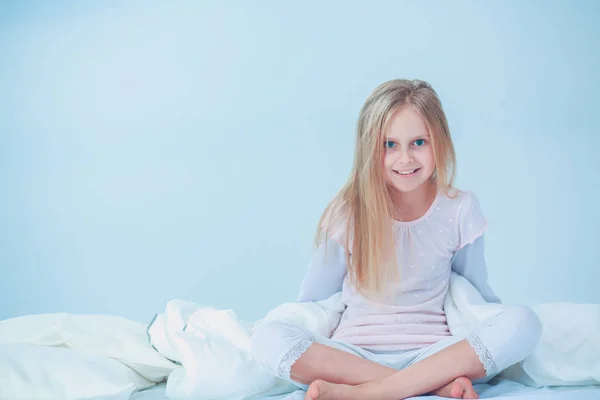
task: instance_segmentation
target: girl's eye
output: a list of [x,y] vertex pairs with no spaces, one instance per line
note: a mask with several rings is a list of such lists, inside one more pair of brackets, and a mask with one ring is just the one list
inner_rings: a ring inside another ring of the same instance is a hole
[[424,143],[426,143],[424,139],[418,139],[413,142],[413,143],[416,147],[420,147],[424,145],[426,144]]
[[396,147],[396,143],[392,141],[385,141],[385,148],[390,149]]

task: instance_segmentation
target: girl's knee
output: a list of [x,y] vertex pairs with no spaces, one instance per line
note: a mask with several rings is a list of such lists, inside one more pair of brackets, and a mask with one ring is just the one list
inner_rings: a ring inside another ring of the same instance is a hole
[[278,321],[273,321],[261,324],[255,328],[251,338],[252,355],[255,360],[273,374],[285,378],[290,378],[287,376],[282,376],[282,362],[285,362],[292,352],[305,347],[314,341],[314,337],[308,332],[294,324]]
[[476,351],[486,370],[487,378],[517,362],[521,361],[532,353],[539,342],[541,336],[542,326],[541,321],[532,309],[524,306],[506,308],[470,335],[467,340]]
[[514,337],[514,341],[519,342],[526,352],[530,352],[536,347],[540,339],[542,330],[542,325],[541,321],[535,312],[531,308],[523,306],[517,306],[506,309],[506,316],[512,327],[512,336]]

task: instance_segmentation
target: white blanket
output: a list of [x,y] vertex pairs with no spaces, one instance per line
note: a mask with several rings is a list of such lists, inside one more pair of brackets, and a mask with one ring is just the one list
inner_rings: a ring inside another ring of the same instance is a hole
[[118,395],[126,399],[133,391],[151,386],[164,380],[176,365],[155,351],[149,343],[145,324],[114,316],[56,313],[58,314],[31,315],[0,321],[0,399],[80,399],[93,396]]
[[[220,310],[174,299],[166,305],[165,312],[157,315],[146,331],[142,324],[117,317],[56,314],[21,317],[0,322],[0,345],[19,343],[26,344],[67,347],[119,361],[128,366],[144,378],[141,382],[132,383],[133,390],[145,387],[168,377],[166,394],[173,398],[193,396],[198,399],[250,399],[290,392],[295,388],[286,382],[272,376],[251,358],[250,339],[253,327],[240,321],[232,310]],[[502,373],[502,377],[533,386],[559,385],[563,386],[600,384],[600,305],[554,303],[533,307],[543,324],[541,341],[534,353],[525,360]],[[445,305],[450,330],[454,335],[463,334],[504,306],[486,303],[477,291],[467,280],[453,273]],[[344,309],[339,293],[326,300],[315,303],[286,303],[271,311],[253,326],[272,320],[292,321],[319,335],[329,335],[337,325]],[[6,374],[12,364],[3,359],[0,350],[0,388],[7,388]],[[96,386],[90,396],[99,396],[112,393],[108,388],[103,392]],[[27,398],[29,393],[21,392],[19,398]]]

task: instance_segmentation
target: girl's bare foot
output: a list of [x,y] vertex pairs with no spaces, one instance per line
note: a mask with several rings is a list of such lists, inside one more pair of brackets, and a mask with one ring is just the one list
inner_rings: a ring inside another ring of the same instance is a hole
[[[366,391],[368,384],[354,386],[341,384],[335,384],[327,382],[323,380],[315,380],[310,384],[305,396],[305,400],[365,400]],[[431,393],[441,397],[460,399],[479,399],[479,397],[473,388],[471,381],[465,377],[460,377],[445,386]]]
[[462,399],[479,399],[479,397],[473,388],[471,381],[465,377],[460,377],[443,387],[431,393],[441,397],[451,398]]
[[349,400],[358,399],[358,394],[357,387],[351,386],[352,385],[336,384],[331,383],[321,380],[315,380],[310,385],[305,396],[305,400],[333,400],[338,399]]

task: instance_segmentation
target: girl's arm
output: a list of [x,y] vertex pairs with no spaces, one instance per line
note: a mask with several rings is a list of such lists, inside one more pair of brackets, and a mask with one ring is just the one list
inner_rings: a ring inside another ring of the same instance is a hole
[[346,275],[347,271],[346,252],[344,247],[336,241],[329,238],[318,247],[309,268],[301,285],[299,293],[296,300],[297,302],[318,301],[327,299],[337,292],[341,291],[344,279]]
[[488,282],[488,276],[486,263],[484,255],[484,238],[482,234],[472,243],[466,245],[457,251],[454,256],[452,262],[452,269],[459,274],[469,280],[487,302],[500,303],[501,301],[494,293]]

